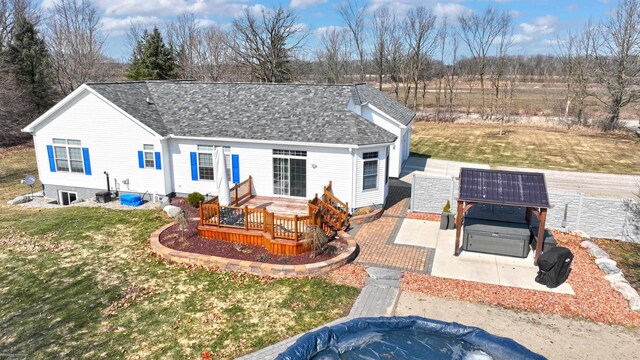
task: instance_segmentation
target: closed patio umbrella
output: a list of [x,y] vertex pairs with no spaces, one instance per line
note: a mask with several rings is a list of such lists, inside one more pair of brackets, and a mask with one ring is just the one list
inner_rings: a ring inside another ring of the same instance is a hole
[[214,153],[214,168],[215,174],[214,176],[218,193],[219,204],[227,207],[230,203],[230,199],[229,184],[227,174],[224,151],[222,147],[216,147]]

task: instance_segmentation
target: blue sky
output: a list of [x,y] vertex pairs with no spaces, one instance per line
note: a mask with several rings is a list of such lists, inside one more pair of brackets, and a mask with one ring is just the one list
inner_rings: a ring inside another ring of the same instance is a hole
[[[131,22],[151,27],[156,24],[162,29],[163,25],[173,17],[186,12],[194,13],[199,22],[204,25],[217,24],[223,27],[228,27],[232,20],[246,7],[259,11],[262,7],[284,6],[289,7],[298,14],[299,22],[310,30],[311,34],[305,45],[310,53],[317,45],[318,35],[326,27],[343,25],[335,9],[343,0],[264,0],[260,1],[236,0],[92,0],[102,13],[103,28],[108,35],[106,46],[107,55],[119,60],[126,60],[130,54],[125,34]],[[515,43],[511,50],[513,54],[529,55],[539,53],[554,53],[553,48],[550,44],[560,35],[569,29],[578,28],[588,19],[599,21],[617,2],[613,0],[546,0],[532,1],[520,0],[442,1],[420,0],[367,0],[368,11],[386,5],[400,13],[406,12],[410,8],[421,4],[432,8],[435,14],[440,17],[447,15],[453,19],[462,13],[472,11],[482,11],[489,6],[511,11],[514,19],[514,34]],[[43,0],[44,7],[51,0]]]

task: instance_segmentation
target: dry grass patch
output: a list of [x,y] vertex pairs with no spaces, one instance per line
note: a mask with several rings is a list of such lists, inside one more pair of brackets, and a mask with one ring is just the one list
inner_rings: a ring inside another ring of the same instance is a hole
[[97,208],[71,207],[60,209],[40,209],[0,206],[0,295],[0,353],[17,353],[36,358],[77,358],[86,356],[112,358],[196,358],[208,350],[214,359],[231,359],[343,316],[348,312],[359,291],[354,287],[335,285],[321,279],[277,280],[165,263],[150,253],[147,244],[149,234],[168,221],[159,211],[122,211]]
[[505,125],[506,135],[500,137],[498,125],[494,123],[478,124],[461,124],[422,122],[414,124],[410,150],[415,154],[456,161],[487,163],[496,166],[510,166],[579,171],[625,174],[640,174],[640,157],[634,156],[640,152],[640,141],[636,136],[628,133],[606,133],[583,130],[536,127],[520,125]]

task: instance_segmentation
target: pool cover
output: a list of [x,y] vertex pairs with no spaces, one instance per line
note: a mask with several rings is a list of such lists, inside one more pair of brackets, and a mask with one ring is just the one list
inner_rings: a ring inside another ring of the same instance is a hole
[[530,351],[512,339],[494,336],[479,328],[418,317],[380,317],[378,318],[359,318],[329,327],[325,327],[302,336],[289,348],[278,356],[276,360],[338,360],[357,359],[380,360],[396,359],[401,360],[446,359],[475,360],[502,359],[545,359],[544,357]]

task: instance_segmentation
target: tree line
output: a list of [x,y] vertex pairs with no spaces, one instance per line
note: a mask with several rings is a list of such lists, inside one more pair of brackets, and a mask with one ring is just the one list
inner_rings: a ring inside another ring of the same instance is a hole
[[[463,14],[455,18],[437,18],[427,6],[416,6],[402,15],[383,5],[370,14],[363,0],[345,2],[336,10],[341,20],[339,26],[323,28],[316,49],[308,49],[309,29],[301,25],[294,10],[280,7],[254,12],[246,9],[226,28],[199,25],[193,13],[180,15],[163,26],[147,29],[132,24],[128,34],[131,54],[126,64],[119,63],[108,56],[104,45],[107,35],[102,28],[100,10],[89,0],[56,0],[46,9],[40,8],[31,0],[0,0],[0,144],[6,144],[21,139],[19,129],[84,82],[112,80],[191,79],[202,81],[230,81],[347,83],[368,81],[416,111],[429,112],[436,120],[452,116],[459,111],[465,93],[468,100],[465,112],[477,111],[483,118],[503,120],[515,112],[519,84],[534,81],[562,83],[565,104],[562,117],[583,123],[588,116],[585,109],[590,101],[597,101],[607,114],[601,125],[606,131],[618,127],[621,110],[640,98],[640,0],[624,0],[600,23],[588,23],[579,31],[573,31],[557,39],[553,55],[511,55],[514,39],[514,22],[509,12],[490,7],[480,12]],[[479,106],[471,107],[471,96],[478,98]]]

